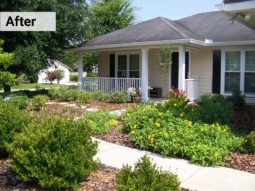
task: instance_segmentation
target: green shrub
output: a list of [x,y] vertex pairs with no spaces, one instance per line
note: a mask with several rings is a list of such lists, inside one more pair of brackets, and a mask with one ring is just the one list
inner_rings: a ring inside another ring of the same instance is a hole
[[27,182],[37,182],[41,187],[53,189],[68,188],[77,188],[79,181],[85,179],[96,168],[97,163],[93,161],[93,156],[96,154],[97,146],[91,139],[91,134],[89,128],[80,120],[75,121],[72,119],[67,119],[56,115],[46,119],[44,116],[40,116],[32,122],[20,133],[15,135],[12,143],[8,144],[8,150],[10,154],[11,162],[12,167],[16,174],[18,179]]
[[45,107],[46,103],[49,99],[49,97],[45,95],[36,95],[38,96],[34,96],[31,101],[31,104],[32,110],[38,111]]
[[197,109],[198,109],[199,120],[204,121],[202,122],[213,124],[211,123],[229,124],[232,122],[233,118],[233,106],[231,102],[227,101],[224,97],[225,96],[220,95],[206,94],[207,95],[202,95],[198,100],[198,105]]
[[18,133],[26,126],[30,119],[28,115],[26,115],[22,112],[21,112],[17,106],[7,102],[4,102],[0,101],[0,158],[5,157],[8,155],[6,149],[6,144],[12,142],[12,141],[14,134]]
[[17,93],[11,93],[6,96],[9,96],[10,97],[8,101],[10,103],[19,107],[19,109],[26,109],[28,105],[28,99],[27,95],[21,92]]
[[253,131],[248,135],[247,134],[246,141],[246,149],[250,152],[255,152],[255,130]]
[[77,105],[82,105],[90,103],[92,100],[92,96],[90,92],[82,91],[82,90],[78,92],[78,96],[77,101],[76,100]]
[[156,168],[156,165],[153,165],[148,157],[144,156],[135,164],[135,168],[132,171],[132,167],[128,166],[127,165],[123,167],[117,175],[117,187],[118,191],[176,191],[180,190],[180,182],[177,176],[169,172],[165,172]]
[[76,74],[70,74],[69,79],[71,80],[69,81],[77,82],[78,80],[78,75]]
[[151,150],[158,153],[168,156],[185,158],[202,165],[221,165],[228,156],[231,151],[238,149],[242,146],[243,140],[236,137],[231,133],[228,126],[217,124],[210,124],[197,123],[181,118],[176,118],[170,111],[164,112],[159,111],[155,106],[146,104],[128,110],[123,119],[125,123],[124,126],[124,130],[128,132],[131,140],[132,140],[143,149]]
[[114,103],[125,103],[129,101],[129,97],[127,93],[125,92],[112,92],[114,93],[110,93],[109,98],[109,102]]
[[234,92],[232,96],[227,97],[227,100],[231,102],[232,102],[233,106],[237,107],[241,107],[245,105],[245,97],[241,95],[241,93],[239,90],[238,92]]
[[69,87],[61,87],[57,88],[53,88],[49,90],[49,95],[51,99],[59,99],[61,101],[76,101],[78,98],[78,89],[74,89]]
[[186,97],[182,96],[180,97],[172,97],[167,100],[168,101],[162,102],[164,103],[157,104],[157,107],[163,112],[170,111],[177,117],[183,117],[184,114],[188,112],[189,107],[188,106],[188,99]]
[[108,93],[107,93],[100,91],[96,91],[98,92],[94,92],[92,93],[93,99],[103,102],[109,102],[110,98],[110,94]]
[[118,122],[119,121],[115,120],[115,116],[106,111],[99,110],[94,112],[89,112],[85,113],[83,118],[86,122],[86,123],[91,129],[94,135],[95,134],[99,134],[107,132],[111,129],[111,127],[118,124]]

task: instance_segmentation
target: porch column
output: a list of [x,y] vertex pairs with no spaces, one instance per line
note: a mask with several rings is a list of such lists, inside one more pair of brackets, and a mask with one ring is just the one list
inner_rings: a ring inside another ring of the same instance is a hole
[[143,48],[142,51],[142,74],[141,85],[142,97],[141,95],[142,101],[147,101],[149,99],[148,96],[148,55],[149,49],[147,48]]
[[185,91],[185,51],[184,47],[179,47],[179,61],[178,65],[179,63],[178,82],[178,89],[181,90]]
[[83,59],[82,54],[79,54],[78,61],[77,59],[78,74],[78,88],[80,89],[84,88],[82,87],[83,85],[82,81],[83,75]]

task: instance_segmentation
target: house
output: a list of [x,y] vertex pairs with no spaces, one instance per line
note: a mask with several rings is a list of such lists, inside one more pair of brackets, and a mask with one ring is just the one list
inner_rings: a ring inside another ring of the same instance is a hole
[[[162,89],[164,95],[173,86],[185,91],[189,99],[194,100],[200,95],[207,93],[220,93],[224,95],[230,95],[235,91],[239,90],[249,98],[255,97],[255,31],[249,27],[237,21],[232,20],[231,17],[221,12],[210,12],[193,15],[189,17],[174,21],[166,18],[160,17],[153,19],[116,31],[97,37],[87,42],[76,48],[70,50],[80,55],[78,62],[80,74],[82,74],[82,53],[89,52],[97,54],[99,62],[98,67],[99,74],[97,78],[85,78],[79,77],[79,86],[90,91],[100,90],[105,91],[125,91],[130,87],[141,87],[143,100],[149,100],[149,88]],[[173,63],[168,75],[167,81],[164,80],[157,64],[157,56],[162,45],[167,45],[171,46],[174,52],[172,58]]]
[[[70,72],[72,69],[61,62],[57,60],[54,60],[54,64],[51,66],[45,69],[41,70],[38,74],[38,83],[50,83],[50,82],[46,80],[47,72],[49,71],[51,72],[55,70],[63,70],[64,72],[64,77],[60,80],[60,84],[61,84],[69,83],[70,73]],[[56,80],[54,81],[53,82],[53,83],[57,83],[57,80]]]
[[226,14],[239,21],[255,29],[255,1],[253,0],[223,0],[225,1],[221,4],[217,5],[218,9]]

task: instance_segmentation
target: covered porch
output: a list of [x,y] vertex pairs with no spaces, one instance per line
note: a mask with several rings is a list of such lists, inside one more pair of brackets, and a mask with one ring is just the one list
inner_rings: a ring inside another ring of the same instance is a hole
[[[81,53],[78,61],[79,87],[87,91],[102,91],[107,93],[119,91],[126,92],[130,88],[139,88],[141,92],[142,101],[147,101],[151,97],[166,97],[170,89],[174,87],[185,92],[186,95],[189,100],[194,101],[199,97],[198,80],[190,78],[189,71],[190,61],[189,50],[183,46],[179,46],[174,49],[172,59],[172,65],[169,71],[167,71],[167,78],[164,78],[160,72],[157,63],[157,55],[159,50],[159,46],[157,47],[144,47],[140,49],[116,50],[104,50],[96,51],[98,58],[98,77],[82,77],[83,71],[82,65],[83,63]],[[158,91],[158,95],[154,94]]]

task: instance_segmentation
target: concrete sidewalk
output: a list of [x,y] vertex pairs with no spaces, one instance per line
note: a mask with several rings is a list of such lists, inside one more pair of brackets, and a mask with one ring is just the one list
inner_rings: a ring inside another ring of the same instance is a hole
[[223,167],[211,168],[213,167],[202,167],[195,165],[189,163],[188,161],[180,159],[164,158],[158,155],[148,152],[130,148],[110,143],[97,139],[92,139],[98,141],[98,152],[95,158],[99,159],[103,164],[114,167],[119,168],[119,169],[125,164],[132,166],[143,156],[145,155],[149,156],[156,165],[164,170],[169,170],[174,173],[177,174],[181,182],[181,187],[199,191],[255,191],[255,174],[245,172]]

